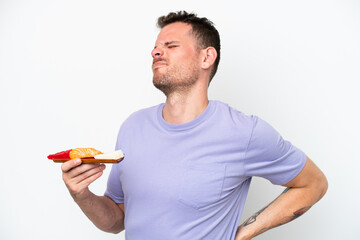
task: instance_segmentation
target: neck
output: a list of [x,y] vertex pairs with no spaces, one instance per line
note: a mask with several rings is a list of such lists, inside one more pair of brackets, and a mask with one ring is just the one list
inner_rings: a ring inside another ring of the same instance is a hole
[[200,115],[206,108],[209,102],[207,94],[207,87],[199,86],[198,87],[194,86],[195,87],[185,92],[175,92],[168,95],[163,110],[163,116],[165,121],[172,124],[182,124],[190,121],[194,119]]

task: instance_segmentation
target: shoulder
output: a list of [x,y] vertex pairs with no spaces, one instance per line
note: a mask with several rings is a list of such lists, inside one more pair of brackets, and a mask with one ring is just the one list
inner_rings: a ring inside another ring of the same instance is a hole
[[221,119],[222,120],[226,119],[230,121],[235,127],[243,129],[245,128],[248,129],[252,129],[256,123],[258,119],[258,117],[253,115],[249,115],[242,112],[238,110],[226,103],[224,103],[220,101],[213,101],[215,106],[216,106],[216,113],[217,111],[216,117]]
[[157,116],[157,112],[159,108],[160,108],[162,104],[158,105],[141,109],[129,115],[121,125],[119,131],[118,129],[117,141],[117,145],[116,143],[117,148],[123,147],[124,143],[123,141],[133,138],[134,134],[134,132],[138,132],[146,126],[147,126],[156,120]]
[[130,136],[134,130],[143,128],[143,127],[147,126],[153,122],[155,122],[157,117],[157,112],[159,108],[160,108],[162,104],[158,105],[141,109],[135,112],[134,112],[127,117],[121,125],[119,130],[118,133],[118,138],[126,136]]
[[129,125],[138,124],[147,120],[148,119],[152,119],[156,117],[158,109],[164,104],[159,104],[157,105],[141,109],[132,113],[124,122],[123,125]]
[[225,103],[218,101],[214,101],[216,106],[216,115],[217,121],[220,124],[229,126],[230,124],[232,129],[236,128],[241,136],[247,135],[252,146],[256,146],[261,145],[270,146],[269,143],[274,144],[279,143],[280,134],[267,122],[258,116],[254,115],[248,115],[232,107]]
[[217,109],[221,114],[222,115],[226,115],[232,119],[232,120],[236,125],[245,126],[249,127],[256,130],[256,133],[260,132],[264,132],[273,130],[272,126],[264,120],[258,116],[256,115],[249,115],[242,112],[232,107],[225,103],[218,101],[213,101],[216,103]]

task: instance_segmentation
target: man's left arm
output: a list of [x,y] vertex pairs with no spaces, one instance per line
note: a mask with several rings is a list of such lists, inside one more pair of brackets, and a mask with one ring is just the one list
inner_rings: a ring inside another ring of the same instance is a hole
[[249,218],[243,224],[238,227],[235,240],[248,240],[270,229],[287,223],[295,219],[305,213],[313,205],[323,197],[327,190],[328,185],[326,177],[318,167],[308,158],[307,159],[306,164],[300,173],[292,180],[283,186],[287,187],[281,195],[272,202]]

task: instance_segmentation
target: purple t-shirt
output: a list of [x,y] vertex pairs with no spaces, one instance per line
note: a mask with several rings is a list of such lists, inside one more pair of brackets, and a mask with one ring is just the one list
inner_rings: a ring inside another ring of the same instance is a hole
[[246,115],[219,101],[210,101],[205,111],[195,119],[187,123],[175,125],[167,123],[162,116],[163,104],[135,112],[123,124],[119,132],[116,148],[124,151],[126,157],[118,164],[113,164],[105,194],[117,203],[125,203],[125,237],[130,240],[141,240],[148,239],[161,240],[234,239],[252,176],[264,177],[275,184],[285,184],[294,178],[302,169],[306,161],[305,154],[283,138],[269,124],[257,117]]

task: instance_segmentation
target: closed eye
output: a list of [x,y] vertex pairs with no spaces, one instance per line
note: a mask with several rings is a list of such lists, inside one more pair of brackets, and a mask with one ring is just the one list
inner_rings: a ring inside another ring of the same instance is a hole
[[174,48],[180,46],[180,42],[178,41],[168,41],[170,42],[165,42],[164,45],[169,48]]

